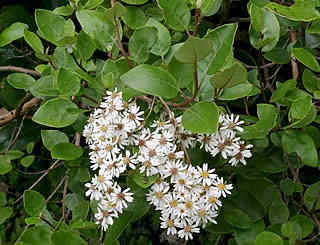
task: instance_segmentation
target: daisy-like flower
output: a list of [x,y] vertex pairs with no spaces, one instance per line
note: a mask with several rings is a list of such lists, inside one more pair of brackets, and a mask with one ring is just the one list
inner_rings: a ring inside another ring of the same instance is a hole
[[179,161],[167,161],[165,165],[164,164],[164,169],[162,172],[162,177],[165,178],[166,178],[170,176],[172,182],[176,181],[183,172],[185,169],[186,171],[187,166],[182,163],[184,162],[177,160]]
[[203,202],[199,204],[199,208],[197,213],[194,217],[194,221],[197,226],[202,225],[202,228],[205,228],[206,224],[210,221],[212,223],[217,224],[216,220],[214,218],[218,216],[217,212],[210,209],[208,207],[206,203]]
[[139,126],[140,126],[141,122],[139,121],[143,121],[143,118],[141,116],[145,113],[142,111],[138,111],[141,109],[135,104],[130,104],[128,108],[128,111],[124,112],[125,118],[123,122],[125,124],[131,125],[129,126],[133,129],[134,129]]
[[102,192],[96,187],[96,185],[89,183],[84,184],[86,185],[84,186],[88,188],[88,189],[85,194],[86,196],[90,196],[90,200],[96,199],[94,200],[100,200],[103,196]]
[[233,157],[229,160],[229,163],[231,163],[231,166],[237,166],[237,165],[239,161],[244,165],[246,165],[246,159],[244,158],[250,158],[252,155],[251,151],[249,149],[253,147],[253,145],[252,144],[246,145],[245,146],[243,141],[240,141],[239,144],[239,149],[232,154]]
[[213,210],[218,210],[222,205],[221,201],[217,198],[219,198],[219,193],[214,189],[212,189],[206,193],[205,198],[205,202],[208,208],[209,208]]
[[224,197],[226,197],[227,194],[231,194],[230,190],[233,189],[232,184],[226,184],[223,179],[223,177],[219,178],[218,176],[215,181],[214,180],[213,184],[215,187],[218,197],[220,197],[222,195]]
[[232,155],[232,150],[227,146],[225,144],[226,135],[222,134],[219,134],[216,140],[212,145],[212,150],[210,152],[213,157],[217,155],[219,153],[221,153],[222,157],[225,159],[229,158],[227,157],[231,155]]
[[199,209],[199,203],[197,201],[198,197],[194,196],[188,196],[190,197],[186,197],[184,201],[184,204],[189,217],[191,217],[196,214]]
[[117,217],[119,216],[115,213],[108,210],[104,210],[99,207],[98,206],[98,211],[95,215],[95,217],[97,221],[96,223],[99,224],[101,224],[102,228],[105,232],[108,227],[108,225],[112,225],[113,223],[113,218],[111,217]]
[[184,238],[185,240],[192,239],[193,239],[193,237],[192,233],[198,233],[200,232],[200,228],[195,224],[190,224],[184,220],[182,222],[178,224],[178,227],[182,228],[179,232],[178,230],[178,235],[180,238]]
[[236,116],[233,114],[229,115],[226,115],[224,119],[225,125],[220,128],[220,130],[228,129],[231,130],[236,130],[240,132],[243,132],[243,128],[238,125],[240,125],[244,124],[244,121],[239,121],[239,115]]
[[173,191],[172,191],[167,194],[166,195],[166,199],[167,203],[165,205],[163,209],[163,212],[166,214],[174,213],[177,212],[179,201],[179,197],[177,193]]
[[204,163],[202,168],[199,166],[197,166],[198,172],[196,173],[196,177],[199,178],[202,183],[203,186],[208,185],[209,187],[212,183],[212,182],[217,176],[218,175],[212,173],[216,170],[214,169],[212,169],[208,170],[208,164],[206,163]]
[[121,160],[123,164],[123,165],[127,167],[128,165],[131,169],[135,169],[137,167],[135,166],[138,162],[138,159],[135,157],[137,157],[137,153],[136,153],[131,156],[130,155],[130,151],[126,150],[125,156],[122,156]]
[[159,185],[153,185],[151,189],[147,195],[145,196],[147,196],[146,200],[153,204],[156,208],[156,210],[163,209],[167,202],[167,195],[166,195],[169,189],[169,186],[163,188]]
[[174,136],[170,131],[166,130],[162,130],[161,134],[157,134],[152,137],[155,139],[155,145],[160,151],[165,153],[169,152],[172,147],[173,147],[173,143],[172,142],[174,138]]
[[175,161],[179,159],[183,159],[184,157],[184,153],[183,151],[179,151],[178,153],[177,149],[177,145],[174,145],[169,151],[164,154],[165,161]]
[[128,188],[123,191],[121,191],[121,187],[120,186],[116,186],[118,187],[114,188],[114,192],[112,194],[111,192],[111,197],[114,202],[115,202],[115,206],[116,210],[122,213],[123,208],[127,208],[128,207],[127,202],[132,202],[133,200],[133,196],[132,198],[133,193],[129,192],[130,190],[130,188]]
[[185,188],[191,188],[192,184],[193,184],[193,180],[192,179],[189,175],[188,175],[183,174],[179,175],[177,179],[175,181],[174,187],[176,191],[180,192],[184,192],[185,190]]
[[177,219],[175,219],[173,215],[166,214],[162,214],[160,218],[161,222],[160,227],[164,229],[167,229],[167,235],[171,235],[169,234],[175,235],[177,232],[177,228],[176,230],[177,224],[178,224]]
[[205,149],[205,151],[210,152],[212,148],[212,146],[215,142],[215,138],[211,136],[213,136],[214,135],[204,134],[199,134],[197,137],[197,141],[200,142],[200,149]]
[[139,169],[140,173],[146,173],[146,176],[150,176],[154,175],[158,173],[158,169],[154,166],[150,160],[143,157],[144,156],[139,156],[138,159],[139,162],[142,162],[142,166]]
[[104,169],[100,169],[99,171],[99,175],[95,175],[92,179],[92,184],[96,186],[96,188],[100,191],[109,189],[107,188],[112,185],[112,180],[111,182],[112,176],[108,174]]

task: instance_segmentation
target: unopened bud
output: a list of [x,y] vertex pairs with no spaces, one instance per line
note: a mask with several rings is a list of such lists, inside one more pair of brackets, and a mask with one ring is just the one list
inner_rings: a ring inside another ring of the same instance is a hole
[[196,5],[197,8],[199,9],[201,7],[202,1],[203,0],[197,0]]

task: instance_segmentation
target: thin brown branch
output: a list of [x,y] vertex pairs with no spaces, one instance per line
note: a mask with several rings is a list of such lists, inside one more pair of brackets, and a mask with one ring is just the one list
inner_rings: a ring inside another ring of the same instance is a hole
[[[291,65],[292,69],[293,79],[297,80],[299,76],[298,66],[296,58],[292,53],[291,58]],[[296,36],[296,32],[295,32],[293,27],[291,27],[290,30],[290,35],[291,41],[294,45],[295,44],[297,40]]]
[[97,104],[99,103],[97,100],[88,95],[84,94],[81,95],[81,96]]
[[36,77],[40,77],[41,75],[41,73],[37,71],[24,68],[20,67],[13,66],[9,65],[10,66],[0,66],[0,71],[11,72],[19,72],[28,74]]
[[52,198],[58,191],[65,181],[67,177],[66,175],[60,182],[56,188],[55,189],[50,195],[47,199],[46,202],[47,200],[47,202],[51,200]]
[[65,198],[67,193],[68,181],[68,169],[66,172],[66,179],[64,183],[63,197],[62,200],[62,216],[65,222],[66,223],[67,223],[66,210]]

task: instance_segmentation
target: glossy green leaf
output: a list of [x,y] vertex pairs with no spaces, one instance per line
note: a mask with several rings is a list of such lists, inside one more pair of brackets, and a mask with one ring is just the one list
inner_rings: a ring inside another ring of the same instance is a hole
[[41,222],[41,218],[37,217],[28,217],[25,219],[25,223],[29,225],[31,225],[36,224]]
[[71,228],[76,229],[91,229],[97,227],[98,225],[93,222],[87,221],[78,221],[80,222],[76,222],[71,225]]
[[53,159],[67,160],[71,160],[76,159],[81,157],[83,153],[82,148],[73,144],[69,143],[59,143],[54,146],[51,152],[51,155]]
[[177,90],[177,86],[175,78],[167,71],[158,67],[153,66],[145,64],[136,67],[131,70],[123,75],[119,78],[128,86],[136,90],[153,95],[163,97],[168,99],[173,98],[177,95],[178,91]]
[[73,96],[77,94],[80,89],[80,84],[81,82],[79,77],[72,71],[64,68],[60,68],[57,73],[56,78],[56,85],[60,93],[67,96]]
[[126,3],[136,5],[140,5],[145,3],[149,1],[147,0],[120,0]]
[[288,221],[289,214],[289,210],[287,206],[283,200],[281,198],[279,192],[279,196],[275,197],[274,198],[269,208],[268,213],[268,217],[271,224],[283,223]]
[[263,220],[258,221],[260,222],[253,223],[252,227],[248,229],[242,229],[236,228],[232,229],[234,230],[235,239],[237,243],[237,245],[250,245],[254,244],[255,239],[258,234],[264,231],[265,227]]
[[269,9],[265,8],[261,9],[261,11],[263,14],[263,24],[261,28],[261,32],[263,32],[263,35],[260,34],[260,32],[255,31],[252,25],[250,25],[249,32],[250,41],[253,47],[257,49],[261,48],[263,52],[267,52],[272,50],[277,44],[279,40],[280,34],[280,27],[279,22],[276,16]]
[[319,90],[320,86],[320,79],[318,79],[316,75],[313,74],[310,70],[306,69],[305,69],[303,73],[302,79],[304,87],[311,93],[313,93],[318,90]]
[[37,97],[48,96],[58,96],[59,92],[55,86],[54,81],[54,75],[47,75],[49,76],[44,76],[39,79],[34,85],[30,87],[30,92],[31,92],[33,96]]
[[196,37],[190,36],[186,42],[181,46],[175,54],[175,58],[182,63],[192,64],[197,62],[209,55],[212,50],[213,44],[212,46],[212,41],[207,39],[201,39]]
[[77,43],[75,45],[80,54],[81,58],[86,61],[87,60],[91,57],[96,49],[96,45],[90,36],[86,34],[82,29],[78,35]]
[[302,98],[295,101],[294,100],[290,107],[289,113],[292,118],[301,119],[305,117],[308,113],[309,112],[312,105],[312,98],[310,95],[303,97]]
[[143,188],[147,188],[153,184],[157,178],[159,176],[155,175],[149,177],[144,175],[139,172],[137,172],[133,175],[133,179],[137,185],[138,183],[138,185]]
[[37,9],[35,12],[35,17],[37,26],[42,37],[48,41],[56,45],[57,45],[58,41],[62,39],[64,36],[64,28],[65,22],[66,22],[64,18],[56,14],[51,11],[42,9]]
[[21,23],[14,23],[12,24],[0,33],[0,47],[1,47],[5,46],[15,40],[22,38],[24,35],[24,30],[27,29],[28,29],[28,25]]
[[282,83],[278,82],[276,83],[277,87],[277,88],[272,94],[271,99],[270,97],[270,102],[274,102],[277,101],[286,95],[287,92],[296,87],[297,81],[293,79],[289,80],[286,80],[288,81]]
[[225,207],[223,212],[224,220],[231,225],[238,228],[242,229],[246,229],[250,228],[253,224],[253,223],[250,217],[243,211],[237,208]]
[[9,160],[13,160],[21,158],[25,153],[21,151],[15,150],[9,150],[6,156],[7,156]]
[[278,64],[288,64],[291,60],[290,54],[289,53],[286,49],[278,48],[273,48],[273,49],[265,53],[264,56],[267,60],[271,61]]
[[150,51],[151,53],[159,56],[163,56],[169,51],[171,44],[171,37],[169,32],[167,28],[156,20],[152,18],[150,18],[146,24],[146,26],[151,26],[157,28],[157,40]]
[[283,236],[288,237],[290,237],[295,236],[292,223],[291,222],[287,222],[283,224],[282,224],[281,228],[281,232]]
[[74,123],[78,117],[78,113],[72,113],[67,110],[74,109],[74,110],[78,109],[77,105],[70,101],[71,100],[56,98],[45,102],[40,107],[36,112],[33,117],[32,120],[37,123],[48,126],[53,127],[60,128],[68,126]]
[[43,144],[49,151],[52,151],[53,147],[57,144],[62,143],[68,143],[69,141],[69,140],[66,134],[58,130],[41,130],[41,136]]
[[279,154],[273,154],[270,156],[265,156],[264,154],[260,153],[255,153],[251,159],[249,161],[255,163],[256,168],[263,172],[268,173],[277,173],[285,171],[288,167],[281,157],[283,157]]
[[261,32],[261,31],[263,27],[264,16],[263,13],[262,8],[251,1],[251,3],[252,4],[248,5],[248,10],[250,14],[251,18],[251,22],[252,26],[256,32]]
[[210,12],[214,5],[216,0],[202,0],[201,3],[200,7],[201,11],[204,16]]
[[191,106],[188,110],[183,113],[182,120],[182,124],[184,128],[193,132],[198,133],[214,133],[218,128],[219,110],[216,104],[212,102],[213,103],[204,102],[200,102]]
[[1,207],[0,210],[0,225],[4,223],[7,219],[11,217],[13,213],[13,208],[11,207]]
[[223,66],[227,62],[228,58],[232,52],[233,45],[236,32],[238,25],[237,23],[233,24],[226,24],[219,27],[213,30],[209,30],[207,34],[203,38],[211,40],[213,44],[213,48],[210,54],[200,62],[199,66],[205,66],[205,70],[207,70],[208,74],[213,74],[219,71]]
[[105,1],[103,0],[88,0],[85,5],[84,7],[87,9],[93,9],[97,7]]
[[91,176],[87,167],[80,167],[79,169],[78,167],[77,176],[78,180],[81,182],[88,182],[91,178]]
[[[318,199],[320,194],[320,182],[315,182],[317,183],[314,183],[308,187],[304,194],[304,202],[306,206],[307,206],[309,210],[313,208],[313,206],[315,206],[315,210],[320,209],[320,203]],[[318,203],[315,203],[316,202]]]
[[33,155],[28,155],[30,156],[26,156],[20,160],[20,164],[25,167],[29,167],[33,162],[35,158],[35,156]]
[[285,132],[281,140],[283,147],[284,151],[288,153],[296,152],[301,158],[303,163],[312,167],[316,167],[318,164],[318,155],[315,146],[311,137],[307,134],[303,132],[293,131],[295,130],[288,130],[290,131]]
[[175,78],[177,82],[177,86],[180,88],[184,88],[193,81],[193,68],[191,64],[185,64],[178,62],[174,57],[169,64],[169,71]]
[[272,232],[267,231],[263,231],[265,232],[260,233],[257,237],[255,241],[254,245],[282,245],[284,244],[282,238],[278,235]]
[[317,72],[320,72],[320,67],[317,60],[316,59],[313,54],[306,49],[304,48],[293,48],[292,51],[293,54],[297,59],[299,61],[309,68]]
[[0,193],[0,207],[2,207],[6,205],[7,204],[7,200],[6,193],[2,191]]
[[34,216],[35,217],[40,215],[43,214],[46,209],[46,201],[42,195],[38,192],[31,190],[27,190],[24,192],[23,201],[24,207],[26,211],[30,216]]
[[154,43],[156,42],[157,38],[157,28],[149,26],[145,26],[135,30],[129,41],[129,50],[130,54],[134,60],[135,62],[139,64],[147,61],[149,57],[149,53]]
[[126,15],[121,17],[124,23],[132,29],[136,29],[142,27],[146,24],[147,20],[147,18],[144,12],[140,8],[132,6],[126,6],[127,10],[127,11]]
[[125,7],[120,3],[118,2],[117,1],[113,7],[106,10],[105,10],[104,14],[106,18],[113,20],[113,18],[114,18],[126,15],[127,11],[126,7]]
[[307,22],[311,21],[320,17],[319,13],[315,7],[310,1],[306,0],[295,0],[295,4],[289,7],[285,6],[279,4],[274,2],[270,2],[267,6],[268,8],[278,15],[282,16],[295,21],[303,21]]
[[[132,216],[130,220],[130,222],[134,222],[138,220],[142,217],[145,216],[150,209],[151,207],[150,203],[146,201],[146,197],[145,195],[139,196],[136,195],[135,199],[134,200],[131,204],[130,202],[128,206],[128,211],[132,212],[133,215]],[[142,189],[141,191],[143,194],[145,190],[146,192],[146,189]],[[136,194],[136,192],[134,193]]]
[[293,181],[291,179],[287,178],[280,180],[280,190],[287,195],[292,195],[295,189],[295,185]]
[[69,16],[73,14],[74,10],[70,5],[64,5],[66,6],[62,6],[55,8],[53,12],[58,15],[65,16]]
[[55,231],[50,237],[50,241],[55,245],[85,245],[88,243],[79,236],[81,235],[77,233],[72,231],[62,230],[60,231]]
[[245,67],[242,65],[236,62],[233,66],[221,72],[219,72],[213,75],[210,80],[211,83],[214,88],[220,88],[218,89],[226,88],[230,88],[239,84],[246,81],[248,77],[247,71]]
[[247,81],[243,82],[230,88],[226,88],[222,90],[222,91],[219,95],[219,100],[234,100],[248,96],[249,96],[253,88],[253,85]]
[[23,244],[28,244],[37,245],[50,244],[50,236],[52,232],[50,228],[47,226],[36,226],[28,229],[24,232],[21,238],[21,239],[23,242]]
[[35,33],[25,30],[24,31],[24,38],[26,41],[34,51],[41,53],[44,53],[44,48],[42,43],[40,39]]
[[19,89],[27,89],[33,85],[36,81],[34,78],[29,75],[21,73],[12,73],[14,74],[10,74],[7,79],[9,84],[13,87]]
[[300,239],[302,239],[306,237],[310,234],[311,234],[314,228],[314,225],[311,219],[304,215],[298,215],[291,218],[290,221],[291,222],[293,226],[300,226],[302,234]]
[[183,0],[177,0],[173,1],[169,0],[158,0],[158,2],[163,11],[164,18],[166,22],[167,25],[174,30],[182,32],[186,30],[188,27],[191,17],[190,11],[188,7],[186,2]]
[[2,155],[0,155],[0,175],[6,174],[7,173],[11,171],[12,170],[11,161],[10,161],[8,156]]

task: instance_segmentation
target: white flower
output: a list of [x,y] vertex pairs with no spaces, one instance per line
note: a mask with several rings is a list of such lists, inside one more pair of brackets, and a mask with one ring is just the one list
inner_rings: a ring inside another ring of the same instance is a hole
[[190,224],[185,221],[182,221],[179,225],[178,223],[178,227],[183,228],[182,230],[178,231],[178,235],[180,238],[184,238],[185,240],[192,239],[193,239],[192,233],[198,233],[200,232],[200,228],[198,228],[196,224]]
[[207,207],[213,210],[218,210],[222,205],[221,201],[217,198],[219,198],[219,194],[215,189],[211,189],[206,193],[205,198],[205,202],[207,205]]
[[245,122],[243,121],[239,121],[239,115],[235,116],[233,115],[235,114],[230,114],[232,115],[226,115],[224,121],[226,125],[220,128],[220,130],[228,129],[231,130],[236,130],[240,132],[243,132],[243,128],[238,125],[241,125]]
[[99,224],[101,224],[103,231],[107,231],[106,230],[108,227],[108,225],[112,225],[113,223],[113,218],[111,217],[118,217],[116,213],[112,213],[107,210],[103,210],[98,207],[98,211],[95,215],[95,217],[97,221],[96,223]]
[[174,192],[168,192],[170,193],[166,194],[166,198],[165,196],[167,202],[164,207],[163,210],[164,213],[167,214],[171,214],[177,212],[177,210],[179,202],[178,197],[179,197],[177,193],[173,191]]
[[144,158],[143,156],[139,156],[138,158],[139,162],[142,162],[142,166],[139,169],[140,173],[144,173],[145,171],[146,175],[146,176],[150,176],[154,175],[158,173],[158,169],[153,165],[152,166],[152,162],[148,159]]
[[213,157],[217,155],[220,152],[223,158],[225,159],[232,154],[232,150],[225,145],[225,143],[226,135],[222,134],[220,134],[217,136],[217,140],[212,144],[212,150],[210,152]]
[[198,166],[197,165],[198,173],[196,173],[196,177],[200,179],[202,183],[203,186],[208,185],[209,187],[212,183],[212,182],[217,176],[218,175],[212,173],[216,170],[214,169],[212,169],[208,170],[208,164],[206,163],[204,163],[202,168]]
[[100,169],[99,171],[99,175],[95,175],[92,179],[92,184],[95,185],[98,190],[101,191],[103,190],[104,191],[108,189],[108,187],[112,185],[112,180],[111,182],[112,176],[107,174],[107,173],[104,169]]
[[128,207],[127,202],[132,202],[133,200],[133,196],[132,198],[133,193],[129,192],[130,190],[130,188],[128,188],[121,192],[121,188],[120,186],[116,186],[118,187],[114,188],[114,192],[110,194],[113,201],[114,200],[116,206],[114,207],[121,213],[122,213],[122,209]]
[[164,164],[164,169],[162,172],[162,177],[165,178],[170,177],[172,182],[176,181],[182,173],[187,167],[188,166],[184,165],[182,161],[167,161],[165,165]]
[[185,204],[186,212],[189,214],[187,215],[191,217],[196,214],[199,208],[199,206],[197,205],[199,205],[197,201],[198,197],[194,196],[188,196],[190,197],[186,197],[184,201],[184,206]]
[[208,208],[207,204],[203,202],[199,204],[199,208],[197,213],[195,217],[194,215],[194,221],[197,226],[201,225],[202,223],[202,228],[206,228],[205,227],[209,220],[212,223],[217,224],[216,220],[214,218],[218,216],[217,212]]
[[135,165],[138,163],[138,159],[135,157],[137,157],[137,153],[136,153],[131,156],[130,155],[130,151],[126,150],[125,156],[124,157],[123,155],[121,160],[124,165],[125,166],[127,167],[128,166],[133,169],[137,168],[136,167]]
[[226,184],[223,179],[223,177],[219,178],[220,177],[217,177],[213,184],[217,188],[215,188],[217,192],[219,198],[222,194],[223,197],[226,197],[227,194],[231,194],[230,190],[233,189],[232,185],[230,184]]
[[169,234],[175,235],[177,232],[177,228],[176,230],[177,224],[178,224],[177,219],[174,218],[168,214],[162,214],[160,218],[161,222],[160,227],[164,229],[167,229],[167,235],[171,235]]
[[183,174],[179,175],[177,179],[175,181],[174,187],[176,191],[180,192],[184,192],[185,190],[185,188],[191,188],[192,183],[193,185],[193,181],[192,178],[188,175]]
[[139,121],[143,121],[143,118],[141,117],[144,113],[143,111],[139,111],[140,107],[135,104],[131,103],[129,106],[128,111],[126,112],[124,112],[125,118],[126,116],[124,123],[129,124],[132,129],[134,129],[139,126],[140,126],[141,122]]
[[199,134],[197,137],[197,141],[200,142],[200,149],[205,149],[205,151],[210,152],[212,148],[212,146],[215,142],[215,137],[212,136],[214,135],[203,134]]
[[85,187],[90,188],[86,191],[85,195],[88,196],[90,196],[90,200],[94,200],[92,199],[98,200],[102,199],[103,195],[102,196],[102,192],[101,192],[97,189],[96,185],[90,183],[86,183],[85,186]]
[[168,192],[169,188],[169,186],[162,188],[162,186],[158,185],[153,185],[151,189],[147,195],[145,196],[147,196],[146,200],[152,203],[156,208],[156,210],[163,209],[167,202],[167,198],[166,193]]

